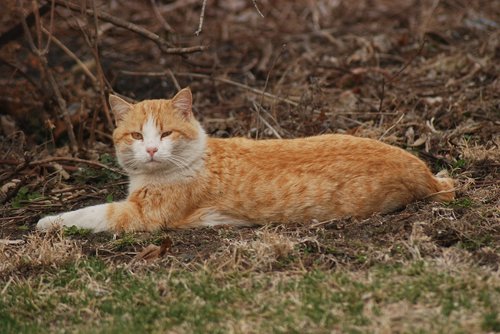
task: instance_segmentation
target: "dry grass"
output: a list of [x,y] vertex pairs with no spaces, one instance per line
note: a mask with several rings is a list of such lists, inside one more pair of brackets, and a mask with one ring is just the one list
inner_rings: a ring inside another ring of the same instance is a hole
[[11,244],[0,244],[0,275],[4,276],[7,272],[11,275],[24,269],[29,272],[32,268],[56,268],[68,262],[76,262],[83,256],[82,251],[81,244],[76,241],[63,237],[63,230],[59,230],[44,234],[35,232],[28,235],[21,243],[13,245]]
[[[33,332],[159,332],[188,333],[222,332],[245,333],[282,332],[334,333],[451,332],[500,332],[500,223],[499,50],[498,7],[494,1],[391,1],[381,0],[350,2],[328,1],[305,2],[258,1],[265,18],[261,17],[251,1],[208,1],[202,34],[194,37],[201,10],[201,1],[157,2],[157,9],[176,33],[164,34],[165,24],[146,2],[122,2],[118,10],[103,1],[97,8],[142,26],[176,46],[204,44],[210,47],[204,52],[183,57],[166,56],[149,40],[108,23],[99,22],[99,57],[95,57],[73,15],[80,19],[86,36],[94,36],[94,23],[62,8],[57,9],[54,36],[78,57],[98,81],[106,79],[110,89],[135,99],[172,97],[178,86],[191,86],[195,95],[195,113],[211,136],[281,137],[288,138],[325,133],[345,133],[378,139],[404,148],[424,159],[435,173],[445,168],[458,183],[457,200],[449,204],[415,203],[400,212],[362,220],[348,219],[240,229],[222,227],[196,230],[121,235],[91,234],[75,229],[39,234],[32,229],[40,216],[125,197],[127,180],[117,172],[101,88],[58,46],[51,46],[47,58],[70,112],[79,149],[76,157],[69,154],[67,130],[41,72],[41,65],[19,35],[0,48],[0,202],[0,331],[8,333]],[[18,21],[18,14],[0,16],[0,32],[6,31]],[[14,14],[15,2],[8,0],[5,8]],[[48,27],[47,14],[41,21]]]

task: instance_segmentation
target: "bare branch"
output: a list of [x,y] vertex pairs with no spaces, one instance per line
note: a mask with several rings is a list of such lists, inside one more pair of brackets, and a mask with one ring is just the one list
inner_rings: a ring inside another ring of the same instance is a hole
[[264,18],[264,15],[263,14],[258,7],[257,2],[256,0],[252,0],[254,6],[258,14],[263,18]]
[[[159,48],[163,52],[167,54],[179,54],[199,52],[205,50],[205,46],[197,46],[182,48],[178,48],[172,47],[171,43],[168,42],[156,34],[142,27],[117,17],[111,15],[102,11],[95,14],[100,20],[111,23],[116,26],[126,29],[142,36],[154,42]],[[91,9],[83,9],[80,5],[62,0],[54,0],[57,5],[79,13],[83,11],[87,16],[93,16],[95,12]]]
[[[70,148],[71,152],[75,152],[78,148],[70,116],[66,106],[66,102],[62,96],[57,83],[48,65],[47,59],[43,51],[36,47],[30,30],[26,22],[24,12],[22,8],[22,1],[18,1],[18,11],[24,31],[26,37],[30,46],[31,50],[38,58],[49,83],[56,98],[57,103],[67,128],[68,137],[70,142]],[[37,30],[41,31],[41,26],[37,26]],[[39,19],[35,23],[40,24]]]
[[58,39],[54,36],[50,34],[50,33],[47,29],[42,26],[42,30],[45,34],[49,35],[50,39],[65,53],[77,63],[77,64],[82,70],[89,78],[96,87],[98,86],[98,82],[96,77],[95,77],[84,63],[69,49]]
[[204,21],[204,20],[206,5],[207,0],[203,0],[202,7],[200,15],[198,28],[195,32],[195,36],[196,34],[197,36],[201,33]]
[[[98,18],[98,14],[95,3],[95,0],[92,0],[93,12],[94,36],[94,42],[92,50],[96,63],[97,73],[99,81],[99,87],[101,100],[101,104],[103,108],[106,120],[107,120],[109,129],[114,129],[114,124],[107,104],[106,97],[106,93],[105,89],[107,82],[105,79],[105,75],[100,61],[99,52],[98,45],[99,47],[99,37]],[[92,122],[94,130],[95,128],[95,118],[97,114],[95,112]],[[91,133],[94,134],[94,132]]]
[[[300,104],[298,102],[291,100],[287,98],[283,98],[275,95],[243,84],[229,79],[217,77],[213,77],[209,75],[197,73],[177,73],[174,75],[181,77],[189,77],[202,78],[224,83],[232,85],[246,90],[258,95],[263,96],[270,99],[275,100],[289,104],[293,106],[297,106]],[[168,71],[160,72],[138,72],[122,70],[120,72],[127,75],[136,76],[148,76],[157,77],[168,76],[170,75]]]
[[165,30],[169,33],[173,33],[174,31],[174,29],[170,26],[161,13],[158,8],[155,0],[150,0],[151,5],[154,13],[158,20],[163,26]]
[[[54,24],[55,4],[54,0],[52,0],[51,3],[50,17],[48,33],[49,38],[47,40],[45,47],[43,48],[43,52],[46,53],[48,52],[52,40],[51,36],[52,36]],[[40,28],[42,29],[43,32],[43,28],[40,24]]]

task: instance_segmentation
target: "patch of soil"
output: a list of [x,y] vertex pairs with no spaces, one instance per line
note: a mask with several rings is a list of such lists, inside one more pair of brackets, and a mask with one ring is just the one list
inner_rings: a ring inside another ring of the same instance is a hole
[[[206,51],[181,55],[165,54],[150,39],[99,20],[98,62],[85,38],[95,41],[95,27],[78,13],[57,6],[53,35],[77,56],[106,89],[137,100],[173,96],[178,86],[190,86],[194,94],[196,114],[209,134],[216,137],[289,138],[327,133],[344,133],[373,138],[402,147],[424,159],[435,172],[446,168],[457,182],[457,200],[449,205],[416,202],[400,212],[361,220],[347,219],[276,226],[271,228],[294,241],[296,254],[271,265],[272,270],[281,270],[292,265],[360,268],[383,262],[393,263],[417,256],[435,258],[451,247],[465,251],[477,264],[497,268],[500,252],[499,93],[500,15],[493,1],[470,0],[466,6],[447,1],[419,1],[293,2],[283,0],[258,2],[265,18],[258,14],[251,1],[208,1],[202,34],[195,37],[202,3],[187,2],[174,8],[169,4],[158,4],[160,11],[176,32],[167,32],[146,2],[122,2],[118,8],[103,0],[97,8],[155,33],[172,47],[207,46]],[[41,216],[126,197],[126,178],[116,172],[109,122],[101,90],[66,51],[51,42],[47,56],[49,68],[55,78],[71,118],[78,147],[73,153],[69,147],[69,130],[39,58],[32,52],[22,33],[16,33],[0,46],[0,192],[0,239],[25,239]],[[264,228],[219,228],[167,231],[159,235],[134,235],[131,240],[107,234],[72,236],[82,247],[84,254],[118,262],[129,262],[150,243],[158,245],[166,235],[173,240],[165,261],[200,264],[228,254],[224,251],[236,241],[256,240]],[[5,9],[11,13],[0,18],[0,38],[18,23],[14,0],[7,0]],[[34,275],[44,268],[18,268],[15,275]],[[45,14],[41,20],[47,28],[49,18]],[[77,19],[85,25],[78,28]]]

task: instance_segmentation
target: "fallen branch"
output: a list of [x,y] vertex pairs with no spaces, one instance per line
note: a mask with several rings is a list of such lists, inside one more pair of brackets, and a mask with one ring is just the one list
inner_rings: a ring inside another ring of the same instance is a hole
[[169,54],[182,54],[199,52],[205,50],[205,46],[197,46],[181,48],[172,47],[172,45],[168,42],[156,34],[142,27],[117,17],[113,16],[108,13],[102,11],[95,13],[94,10],[82,8],[80,5],[62,0],[54,0],[57,6],[63,7],[79,13],[83,12],[87,15],[92,17],[95,15],[99,19],[103,21],[108,22],[114,25],[133,32],[146,38],[154,42],[162,52]]
[[[29,162],[28,166],[36,166],[48,164],[54,162],[71,162],[85,164],[87,165],[105,169],[118,174],[125,176],[127,176],[127,174],[119,170],[96,161],[82,159],[78,158],[68,157],[52,157],[44,159]],[[18,165],[18,168],[26,168],[22,165],[25,163],[10,159],[6,159],[4,160],[0,160],[0,164],[13,165]]]
[[127,174],[117,169],[108,166],[102,163],[95,161],[87,160],[78,158],[68,157],[50,157],[52,158],[48,158],[31,162],[30,161],[30,165],[40,165],[53,162],[57,162],[62,161],[80,163],[96,167],[102,168],[121,175],[126,176],[127,176]]

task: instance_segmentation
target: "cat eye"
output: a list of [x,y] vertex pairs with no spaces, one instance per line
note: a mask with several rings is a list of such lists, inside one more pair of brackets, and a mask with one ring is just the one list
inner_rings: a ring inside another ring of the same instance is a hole
[[163,132],[161,135],[161,138],[164,138],[171,135],[172,133],[172,131],[165,131],[167,132]]
[[132,132],[131,135],[133,139],[138,140],[142,140],[143,138],[142,134],[138,132]]

